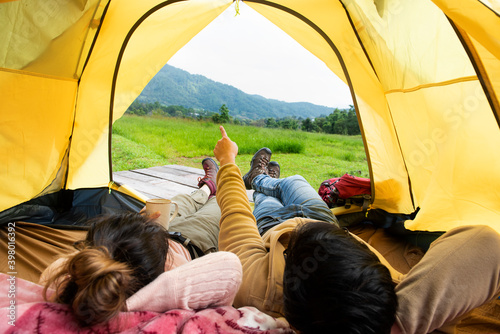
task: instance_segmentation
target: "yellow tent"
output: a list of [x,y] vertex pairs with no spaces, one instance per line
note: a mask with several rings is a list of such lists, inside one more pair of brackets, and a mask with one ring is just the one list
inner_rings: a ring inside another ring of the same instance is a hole
[[[415,220],[406,222],[406,228],[435,231],[466,224],[488,224],[500,231],[500,108],[498,98],[500,94],[500,7],[486,0],[429,0],[409,1],[387,0],[249,0],[244,2],[277,25],[320,59],[350,87],[362,132],[373,185],[374,207],[394,213],[411,213],[420,208]],[[150,80],[176,52],[231,4],[233,0],[123,0],[119,1],[75,0],[19,0],[0,2],[0,145],[2,160],[0,167],[0,218],[6,219],[23,203],[35,203],[49,196],[59,198],[70,192],[81,200],[86,197],[75,191],[90,189],[107,189],[112,180],[110,152],[111,124],[121,116]]]

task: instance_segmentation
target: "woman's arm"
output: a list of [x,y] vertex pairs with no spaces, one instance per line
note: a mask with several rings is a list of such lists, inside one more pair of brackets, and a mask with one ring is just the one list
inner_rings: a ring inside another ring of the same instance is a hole
[[241,283],[242,271],[240,262],[237,256],[228,252],[217,252],[203,256],[172,270],[165,272],[137,292],[127,300],[127,310],[132,311],[146,311],[163,312],[173,309],[202,309],[208,307],[231,305]]

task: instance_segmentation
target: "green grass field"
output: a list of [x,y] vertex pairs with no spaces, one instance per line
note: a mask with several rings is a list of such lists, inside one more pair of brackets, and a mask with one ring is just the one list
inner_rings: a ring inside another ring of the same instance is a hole
[[[238,144],[239,154],[236,161],[243,174],[247,172],[253,154],[262,147],[268,147],[273,151],[272,159],[280,164],[282,177],[298,174],[303,175],[317,190],[322,181],[348,173],[356,176],[369,177],[366,158],[361,137],[311,133],[291,130],[262,128],[226,124],[225,128],[230,138]],[[141,117],[126,115],[113,124],[113,170],[118,171],[172,164],[176,164],[200,168],[204,157],[213,157],[213,149],[220,136],[219,125],[187,119],[156,117]]]

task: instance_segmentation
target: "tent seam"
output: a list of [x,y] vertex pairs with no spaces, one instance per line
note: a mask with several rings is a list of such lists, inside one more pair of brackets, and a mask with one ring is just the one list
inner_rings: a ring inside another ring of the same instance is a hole
[[439,82],[435,83],[425,84],[420,85],[409,88],[393,89],[386,91],[385,90],[385,94],[400,93],[404,93],[413,92],[421,89],[445,86],[462,82],[475,81],[479,80],[477,76],[468,76],[466,77],[465,77],[454,79]]
[[[415,204],[413,192],[411,184],[411,179],[408,170],[406,162],[401,145],[397,128],[395,125],[393,116],[391,108],[386,99],[386,104],[388,112],[390,116],[391,121],[397,141],[398,147],[403,161],[403,165],[406,172],[410,199],[411,199],[413,210],[415,210]],[[344,9],[347,17],[351,25],[353,31],[364,53],[367,60],[372,68],[374,74],[379,82],[380,84],[380,78],[376,70],[356,28],[355,27],[350,14],[343,2],[339,0]],[[371,185],[373,195],[371,201],[372,204],[375,199],[375,190],[373,174],[371,164],[369,157],[369,151],[365,146],[365,151],[367,155],[367,159],[369,166]],[[357,111],[358,124],[359,124],[363,139],[365,141],[364,129],[362,125],[361,115]]]
[[492,8],[491,8],[482,1],[477,1],[481,4],[488,10],[492,12],[495,15],[500,18],[500,13],[498,13]]
[[[95,34],[92,42],[89,49],[88,54],[83,64],[81,71],[81,73],[83,73],[86,67],[91,56],[97,40],[101,30],[102,24],[103,23],[107,13],[110,3],[110,1],[108,1],[102,13],[99,25]],[[98,7],[97,5],[96,10],[97,11],[93,14],[97,13]]]
[[41,77],[51,79],[61,80],[74,82],[78,82],[78,79],[74,78],[65,77],[50,75],[42,73],[31,72],[22,70],[11,69],[7,68],[0,67],[0,71],[13,73],[18,74],[28,75],[36,77]]

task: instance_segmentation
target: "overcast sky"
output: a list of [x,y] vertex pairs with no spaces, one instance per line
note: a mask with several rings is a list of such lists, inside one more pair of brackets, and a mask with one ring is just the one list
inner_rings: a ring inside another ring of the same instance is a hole
[[348,108],[352,101],[348,87],[317,58],[286,34],[248,6],[240,1],[240,15],[235,16],[234,4],[211,23],[172,57],[168,64],[185,70],[193,74],[200,74],[216,81],[231,85],[247,93],[288,102],[308,102],[329,107]]

